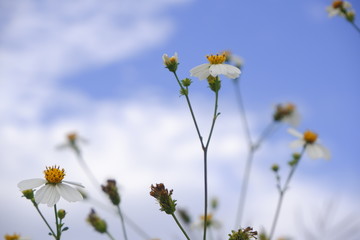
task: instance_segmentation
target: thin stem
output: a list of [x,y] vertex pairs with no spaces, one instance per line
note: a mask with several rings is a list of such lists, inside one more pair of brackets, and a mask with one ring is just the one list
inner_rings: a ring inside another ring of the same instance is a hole
[[[83,158],[80,151],[76,148],[74,148],[77,158],[80,164],[87,176],[95,187],[97,188],[98,190],[101,185],[97,180],[95,176],[90,169]],[[150,239],[151,237],[146,233],[133,221],[128,217],[123,214],[129,224],[135,231],[145,239]],[[107,207],[102,203],[98,201],[95,199],[92,200],[97,204],[104,209]]]
[[54,208],[54,212],[56,225],[56,229],[57,233],[56,236],[56,240],[60,240],[61,236],[61,227],[58,221],[57,207],[55,203]]
[[272,122],[265,128],[257,141],[253,142],[250,131],[243,100],[240,88],[239,77],[232,82],[236,85],[234,87],[241,119],[243,124],[243,128],[245,133],[248,145],[248,154],[243,176],[240,192],[240,196],[238,205],[238,209],[235,222],[235,230],[240,224],[241,226],[242,219],[244,212],[247,194],[247,191],[250,179],[251,174],[251,170],[255,152],[258,150],[263,141],[273,133],[275,128],[276,122]]
[[75,151],[76,153],[77,158],[79,163],[83,169],[85,173],[97,190],[101,184],[99,183],[94,175],[86,163],[86,162],[83,158],[81,153],[79,152],[81,151]]
[[41,217],[49,229],[51,233],[54,237],[56,240],[56,235],[54,231],[53,231],[51,227],[43,215],[38,207],[38,204],[34,202],[33,201],[34,206]]
[[359,26],[357,26],[354,22],[350,22],[355,29],[360,33],[360,29]]
[[118,214],[119,214],[121,221],[121,223],[123,231],[124,238],[125,240],[129,239],[127,237],[126,229],[125,227],[124,218],[122,212],[119,205],[117,205]]
[[253,146],[249,125],[246,116],[246,114],[244,105],[240,88],[240,83],[239,85],[240,79],[238,78],[233,81],[233,82],[235,85],[234,90],[235,88],[235,94],[237,99],[238,107],[238,108],[240,112],[240,116],[242,120],[244,130],[246,134],[246,137],[248,142],[248,146],[251,147]]
[[[204,147],[203,139],[200,132],[195,116],[195,115],[192,108],[190,100],[187,93],[186,95],[185,93],[185,97],[191,114],[196,130],[202,147],[204,149],[205,145]],[[176,73],[177,72],[173,72],[178,83],[181,89],[181,90],[185,90],[180,81]]]
[[263,141],[273,133],[274,133],[278,126],[279,126],[278,122],[274,121],[272,121],[263,131],[260,136],[258,140],[253,144],[253,148],[256,150],[260,147]]
[[208,201],[208,192],[207,175],[207,148],[205,148],[204,151],[204,222],[203,239],[205,240],[206,238],[207,223],[207,219]]
[[208,200],[208,192],[207,173],[207,157],[208,149],[212,135],[214,128],[216,120],[219,114],[217,110],[218,110],[218,90],[215,91],[215,96],[214,113],[212,122],[208,138],[205,148],[203,148],[204,152],[204,228],[203,239],[206,240],[207,220]]
[[127,224],[133,228],[133,230],[143,237],[143,239],[151,239],[150,235],[149,235],[140,228],[136,223],[123,213],[124,220],[125,218],[127,223]]
[[252,164],[255,151],[251,148],[252,149],[249,149],[248,155],[245,168],[244,171],[243,180],[241,186],[240,196],[239,200],[238,207],[237,215],[235,223],[235,229],[237,229],[241,224],[242,219],[244,211],[244,208],[246,200],[248,185],[250,177]]
[[219,114],[217,111],[218,107],[218,91],[215,91],[215,102],[213,118],[212,123],[209,134],[207,142],[205,148],[208,149],[212,135],[216,120]]
[[190,239],[186,232],[178,220],[174,213],[171,213],[171,214],[178,226],[181,230],[187,239],[190,240]]
[[111,240],[115,240],[115,239],[107,230],[105,233]]
[[276,209],[272,225],[269,237],[269,240],[271,240],[274,234],[277,223],[281,209],[282,204],[285,193],[288,188],[290,181],[292,178],[297,167],[298,166],[301,159],[306,148],[306,146],[305,144],[301,152],[298,160],[296,164],[292,166],[292,167],[286,180],[282,188],[281,187],[279,182],[278,181],[279,198]]

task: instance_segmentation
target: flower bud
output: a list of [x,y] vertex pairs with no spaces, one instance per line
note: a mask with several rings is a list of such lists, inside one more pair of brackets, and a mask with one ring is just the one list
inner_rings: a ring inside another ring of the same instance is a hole
[[33,200],[34,198],[34,193],[33,189],[30,189],[22,191],[23,195],[26,199]]
[[273,170],[271,171],[278,172],[279,168],[279,165],[277,164],[273,164],[271,168]]
[[160,183],[161,184],[156,184],[156,186],[151,185],[151,188],[150,195],[154,197],[158,202],[161,208],[160,209],[161,211],[165,211],[168,214],[173,214],[176,210],[176,200],[172,200],[172,197],[171,197],[173,190],[167,191],[169,190],[165,188],[164,184]]
[[60,209],[60,211],[59,209],[57,213],[59,218],[60,219],[64,219],[66,214],[66,211],[64,209]]
[[116,181],[112,179],[108,179],[110,180],[107,180],[107,185],[105,186],[103,185],[101,186],[103,191],[108,195],[111,201],[114,205],[118,205],[120,202],[120,195],[118,194],[118,190],[116,185]]
[[191,85],[192,81],[192,80],[188,78],[184,78],[186,79],[181,80],[182,85],[185,87],[187,87]]
[[103,233],[107,232],[107,226],[106,222],[97,215],[94,209],[91,209],[91,211],[89,215],[88,216],[87,221],[93,226],[95,230],[101,233]]
[[174,55],[175,56],[170,57],[169,58],[167,54],[163,54],[162,59],[163,59],[163,63],[165,66],[165,67],[169,69],[169,71],[173,72],[175,73],[177,69],[178,63],[179,65],[178,60],[178,56],[176,52]]
[[177,211],[180,217],[184,222],[185,223],[189,225],[191,223],[191,219],[187,211],[183,209],[178,209]]
[[256,239],[257,233],[257,231],[253,231],[253,228],[249,227],[248,227],[244,229],[240,229],[236,232],[237,231],[232,231],[232,234],[229,234],[229,240],[247,240]]
[[215,92],[218,92],[220,90],[221,86],[221,82],[218,76],[214,77],[211,75],[210,74],[207,78],[209,85],[210,89]]

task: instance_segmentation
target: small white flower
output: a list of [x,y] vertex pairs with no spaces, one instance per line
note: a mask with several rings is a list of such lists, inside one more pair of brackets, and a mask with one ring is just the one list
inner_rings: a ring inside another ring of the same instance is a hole
[[290,134],[298,138],[300,138],[294,141],[289,145],[293,148],[305,147],[305,150],[308,156],[313,159],[317,159],[322,158],[328,160],[329,160],[331,156],[329,150],[322,145],[318,143],[317,134],[311,131],[305,131],[303,134],[294,129],[291,128],[287,130]]
[[331,5],[326,8],[327,13],[328,11],[329,17],[337,16],[336,15],[344,17],[346,17],[346,13],[349,11],[351,11],[351,7],[352,7],[350,3],[346,1],[334,1]]
[[32,179],[24,180],[18,183],[18,186],[21,191],[32,189],[42,186],[41,188],[36,191],[34,197],[37,204],[41,203],[46,204],[50,207],[54,206],[58,202],[61,197],[70,202],[81,201],[83,198],[80,192],[76,189],[66,184],[71,184],[79,187],[83,187],[81,184],[67,181],[63,181],[65,174],[65,170],[55,166],[52,167],[46,167],[46,170],[44,171],[45,179],[38,178]]
[[166,54],[163,54],[162,58],[163,60],[163,64],[166,66],[175,62],[176,63],[178,63],[178,55],[176,51],[172,57],[170,57]]
[[224,75],[232,79],[238,78],[241,72],[240,69],[234,66],[228,64],[224,64],[224,63],[226,59],[226,55],[224,54],[222,55],[211,55],[207,56],[209,63],[203,64],[202,64],[191,69],[190,72],[191,76],[193,76],[197,77],[201,80],[205,79],[211,75],[211,76],[215,77],[219,75]]
[[280,104],[276,106],[276,109],[274,115],[274,120],[276,121],[280,121],[288,124],[292,126],[292,127],[296,127],[300,124],[301,118],[301,117],[295,105],[291,103],[287,103],[289,104],[283,105]]
[[[213,214],[209,213],[207,216],[207,227],[209,228],[211,228],[209,227],[218,229],[221,228],[221,223],[217,220],[213,218]],[[199,220],[199,221],[194,222],[191,227],[194,228],[199,229],[203,229],[204,227],[205,221],[205,217],[202,215]]]
[[170,57],[166,54],[163,54],[162,58],[163,60],[163,64],[166,65],[164,66],[170,70],[168,71],[175,72],[176,72],[178,64],[179,64],[178,61],[178,54],[175,52],[174,56]]

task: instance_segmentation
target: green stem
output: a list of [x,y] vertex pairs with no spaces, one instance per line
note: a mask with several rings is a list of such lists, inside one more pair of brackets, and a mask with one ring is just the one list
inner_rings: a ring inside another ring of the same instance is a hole
[[243,100],[240,88],[239,77],[232,82],[236,85],[234,86],[239,111],[247,141],[248,145],[248,153],[247,160],[245,165],[243,177],[241,186],[240,190],[240,194],[237,213],[235,223],[235,229],[237,229],[241,224],[244,212],[247,194],[247,191],[250,179],[251,174],[251,170],[255,152],[258,150],[263,141],[274,132],[274,128],[276,124],[276,122],[271,123],[264,129],[259,138],[256,142],[253,142],[250,131]]
[[75,150],[76,155],[79,163],[83,169],[85,173],[92,183],[96,189],[100,189],[99,188],[101,185],[97,180],[96,178],[86,163],[81,154],[80,151],[77,151]]
[[254,150],[255,149],[251,148],[249,150],[247,159],[244,171],[242,183],[241,185],[240,196],[238,205],[238,209],[236,218],[235,225],[234,229],[238,229],[239,226],[241,226],[242,219],[244,211],[245,201],[246,203],[247,190],[250,177],[252,164],[254,155]]
[[279,182],[278,181],[279,198],[276,209],[272,225],[271,230],[269,236],[269,240],[271,240],[274,234],[277,223],[281,209],[282,204],[285,193],[288,188],[290,181],[291,180],[298,165],[305,151],[306,147],[306,145],[305,144],[300,154],[300,156],[296,164],[293,166],[292,167],[286,180],[282,188],[281,187]]
[[151,237],[145,232],[133,221],[127,216],[123,213],[123,216],[129,226],[132,227],[135,232],[136,232],[140,235],[141,235],[143,239],[151,239]]
[[359,26],[357,26],[354,22],[350,22],[355,29],[360,33],[360,29]]
[[56,240],[56,235],[54,231],[53,231],[51,227],[43,215],[38,207],[38,204],[34,201],[32,201],[34,205],[34,206],[41,217],[49,229],[51,233],[54,237]]
[[[185,94],[185,96],[190,112],[196,129],[201,145],[204,150],[205,147],[203,141],[203,137],[202,137],[196,120],[195,115],[192,108],[190,100],[188,94]],[[181,90],[185,90],[180,81],[176,73],[177,72],[173,72],[178,83],[181,89]]]
[[54,206],[55,219],[56,225],[57,234],[56,236],[56,240],[60,240],[61,236],[61,226],[58,221],[58,217],[56,203]]
[[124,239],[126,240],[128,239],[127,236],[125,225],[124,218],[119,205],[117,205],[118,214],[119,214],[121,221],[121,223],[123,231]]
[[243,128],[246,134],[246,138],[248,142],[248,146],[251,147],[253,146],[252,138],[251,137],[249,125],[247,120],[246,115],[245,109],[242,96],[240,89],[240,83],[239,85],[240,79],[238,78],[233,81],[233,82],[235,85],[234,90],[235,88],[235,94],[237,99],[238,107],[242,121],[243,125]]
[[107,230],[105,233],[111,240],[115,240],[115,239]]
[[206,240],[207,228],[207,220],[208,200],[208,190],[207,171],[207,157],[208,149],[212,135],[214,128],[216,120],[219,114],[218,111],[218,91],[219,90],[215,91],[215,101],[213,118],[208,138],[205,148],[203,148],[204,154],[204,224],[203,239]]
[[171,214],[178,226],[181,230],[187,239],[190,240],[190,239],[186,232],[176,217],[174,213],[171,213]]

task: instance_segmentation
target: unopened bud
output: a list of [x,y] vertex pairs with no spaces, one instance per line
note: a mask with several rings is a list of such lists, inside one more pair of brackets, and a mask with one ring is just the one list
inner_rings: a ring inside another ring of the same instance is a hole
[[97,215],[94,209],[91,209],[91,211],[89,215],[88,216],[87,221],[93,226],[95,230],[101,233],[103,233],[107,232],[107,226],[106,222]]
[[57,213],[59,218],[60,219],[64,219],[66,214],[66,211],[64,209],[60,209],[60,211],[59,209]]

